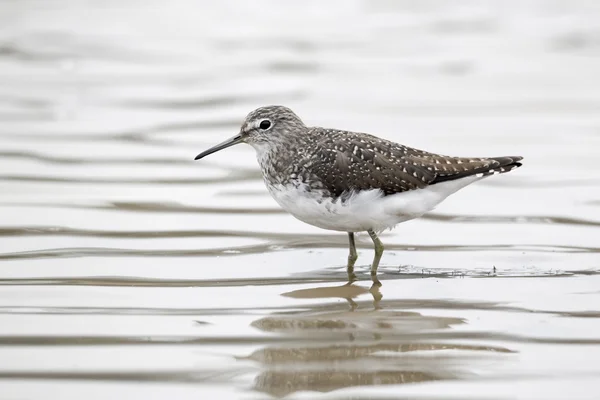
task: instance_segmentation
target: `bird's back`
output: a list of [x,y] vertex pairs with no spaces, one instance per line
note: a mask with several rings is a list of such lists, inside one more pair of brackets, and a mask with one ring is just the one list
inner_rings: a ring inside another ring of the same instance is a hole
[[448,181],[474,176],[482,176],[507,172],[521,165],[519,156],[480,158],[455,157],[436,154],[409,147],[367,134],[314,127],[309,130],[305,148],[300,149],[297,155],[295,174],[303,177],[304,182],[316,181],[335,197],[341,196],[348,191],[379,189],[386,195],[409,191]]

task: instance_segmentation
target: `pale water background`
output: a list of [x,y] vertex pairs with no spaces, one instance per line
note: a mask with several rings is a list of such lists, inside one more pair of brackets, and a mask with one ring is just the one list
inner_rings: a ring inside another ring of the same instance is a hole
[[[600,399],[600,7],[599,1],[247,1],[6,1],[0,1],[0,399],[206,398],[399,399]],[[239,145],[198,162],[191,161],[200,151],[235,134],[248,111],[265,104],[288,104],[309,124],[366,131],[433,152],[469,156],[523,155],[522,169],[478,183],[451,197],[428,217],[403,224],[381,237],[387,248],[380,268],[383,287],[369,293],[368,267],[373,255],[368,235],[361,236],[358,266],[360,282],[344,288],[347,235],[310,227],[281,212],[262,184],[252,148]]]

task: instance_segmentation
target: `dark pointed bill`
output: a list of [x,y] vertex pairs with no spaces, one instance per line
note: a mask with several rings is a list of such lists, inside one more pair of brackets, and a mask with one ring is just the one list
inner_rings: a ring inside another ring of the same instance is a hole
[[238,144],[242,142],[242,137],[239,133],[238,135],[228,139],[221,143],[216,145],[201,153],[195,157],[195,160],[198,160],[206,156],[231,146]]

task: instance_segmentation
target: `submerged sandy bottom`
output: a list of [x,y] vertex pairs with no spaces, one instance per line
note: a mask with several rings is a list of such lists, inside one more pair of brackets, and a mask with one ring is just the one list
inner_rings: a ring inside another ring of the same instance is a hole
[[[600,181],[597,173],[600,118],[598,12],[582,2],[525,1],[515,9],[500,1],[483,4],[434,2],[310,2],[301,6],[264,1],[245,6],[240,2],[105,2],[95,5],[65,0],[46,5],[32,0],[1,4],[0,57],[0,398],[137,398],[468,399],[598,399],[600,375]],[[371,288],[367,269],[373,255],[368,235],[359,236],[358,283],[346,285],[347,235],[310,227],[281,212],[263,187],[252,150],[239,145],[195,164],[195,154],[235,133],[247,112],[261,104],[288,104],[310,124],[365,131],[438,153],[472,156],[523,155],[526,163],[519,170],[483,181],[452,196],[428,217],[401,225],[381,236],[386,248],[380,269],[381,288]]]

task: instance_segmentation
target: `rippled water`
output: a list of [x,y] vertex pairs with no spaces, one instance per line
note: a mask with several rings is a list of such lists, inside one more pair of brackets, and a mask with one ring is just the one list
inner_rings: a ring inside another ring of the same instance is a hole
[[[43,398],[221,398],[425,399],[600,398],[600,180],[597,167],[600,136],[600,11],[595,1],[414,1],[254,2],[6,0],[0,4],[0,397],[10,399]],[[455,194],[425,218],[400,225],[381,237],[387,248],[382,261],[382,288],[369,290],[368,268],[373,254],[368,236],[359,238],[358,283],[345,285],[346,235],[310,227],[281,212],[262,185],[252,148],[239,146],[194,163],[195,154],[235,133],[247,112],[260,105],[281,103],[292,107],[307,123],[370,132],[429,151],[468,156],[524,155],[524,168],[486,180]]]

